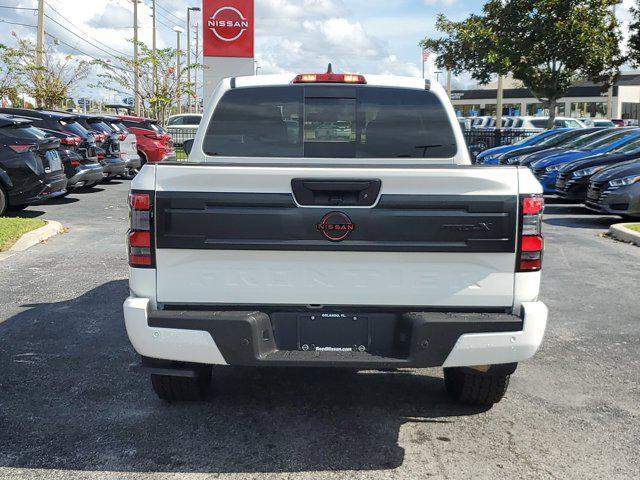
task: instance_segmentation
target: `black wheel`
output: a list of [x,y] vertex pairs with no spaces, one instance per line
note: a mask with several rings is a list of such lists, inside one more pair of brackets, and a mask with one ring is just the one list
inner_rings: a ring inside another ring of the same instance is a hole
[[477,372],[467,368],[454,367],[454,368],[444,368],[444,375],[445,385],[447,392],[451,398],[464,404],[490,406],[500,401],[506,392],[509,383],[510,375],[506,374],[494,374]]
[[211,381],[211,367],[202,369],[199,375],[195,377],[185,377],[162,375],[152,374],[151,379],[153,388],[158,397],[169,402],[190,401],[202,400],[207,397]]
[[7,196],[2,186],[0,186],[0,216],[4,215],[7,209],[8,201]]

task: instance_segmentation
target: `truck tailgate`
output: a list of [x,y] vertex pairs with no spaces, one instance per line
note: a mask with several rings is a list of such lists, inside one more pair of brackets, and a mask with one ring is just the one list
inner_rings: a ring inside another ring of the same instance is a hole
[[[464,166],[412,168],[319,168],[262,166],[160,165],[156,169],[155,228],[157,276],[157,302],[170,304],[423,306],[440,307],[510,307],[513,301],[518,203],[518,177],[516,168],[483,168]],[[301,193],[292,186],[293,180],[310,185],[357,185],[367,181],[379,184],[379,194],[366,206],[349,204],[349,192],[316,191],[320,204],[302,205]]]

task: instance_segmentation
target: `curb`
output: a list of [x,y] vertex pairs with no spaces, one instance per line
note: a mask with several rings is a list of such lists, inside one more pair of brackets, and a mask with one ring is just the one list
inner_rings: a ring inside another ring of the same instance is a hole
[[19,239],[11,248],[4,252],[0,253],[0,261],[3,260],[16,253],[24,251],[31,247],[44,241],[64,231],[62,224],[56,221],[47,221],[46,225],[23,235]]
[[640,232],[632,230],[625,226],[636,223],[638,222],[634,222],[632,223],[623,223],[611,225],[609,230],[609,234],[616,239],[622,241],[631,243],[640,246]]

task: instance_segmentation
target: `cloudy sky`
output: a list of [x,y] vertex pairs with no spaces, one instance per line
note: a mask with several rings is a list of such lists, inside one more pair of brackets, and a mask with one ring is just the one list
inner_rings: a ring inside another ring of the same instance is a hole
[[[256,57],[263,73],[321,71],[331,61],[335,70],[350,72],[389,73],[420,76],[422,67],[418,42],[427,35],[437,35],[433,26],[438,13],[443,13],[452,19],[462,19],[470,13],[480,9],[482,2],[475,0],[255,0],[256,18]],[[65,53],[78,54],[82,53],[104,59],[113,52],[131,54],[131,44],[126,41],[132,37],[132,0],[45,0],[47,13],[46,26],[47,32],[60,40],[59,49]],[[36,17],[33,8],[37,6],[37,0],[5,0],[0,4],[20,7],[16,9],[0,8],[0,20],[27,25],[0,24],[0,43],[12,44],[12,30],[20,36],[35,38]],[[175,44],[175,34],[171,29],[175,24],[185,27],[187,6],[200,6],[201,0],[157,0],[159,20],[158,41],[160,47]],[[139,7],[140,36],[142,41],[151,44],[151,0],[142,0]],[[628,8],[635,0],[625,0],[617,14],[624,20],[628,20]],[[75,93],[100,97],[102,93],[88,89],[89,80]],[[464,76],[454,82],[461,86],[469,85],[472,81]],[[201,22],[197,12],[192,18],[196,24]],[[427,65],[427,71],[433,71],[432,58]]]

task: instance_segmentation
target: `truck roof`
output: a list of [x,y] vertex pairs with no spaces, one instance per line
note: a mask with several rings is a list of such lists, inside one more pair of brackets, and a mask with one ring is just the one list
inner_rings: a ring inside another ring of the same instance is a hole
[[[430,78],[426,78],[385,75],[374,75],[362,74],[366,81],[366,85],[373,86],[380,86],[406,88],[425,89],[426,84],[433,91],[444,91],[439,83]],[[224,80],[235,82],[235,87],[272,86],[282,86],[292,84],[296,76],[295,74],[274,74],[272,75],[258,75],[233,77]],[[348,83],[326,83],[318,82],[318,84],[342,86],[351,85]]]

